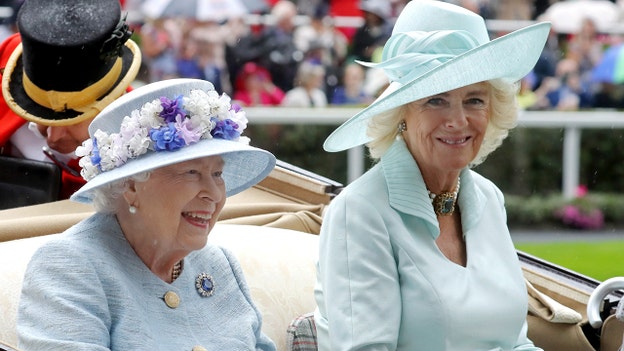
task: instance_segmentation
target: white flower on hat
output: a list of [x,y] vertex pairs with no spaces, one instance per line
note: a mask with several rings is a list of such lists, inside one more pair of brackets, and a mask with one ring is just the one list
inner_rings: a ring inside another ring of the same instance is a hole
[[126,158],[133,158],[145,153],[149,149],[150,143],[149,134],[148,136],[147,128],[142,128],[139,122],[138,118],[131,118],[126,116],[123,121],[120,128],[120,134],[123,140],[127,140],[128,145]]

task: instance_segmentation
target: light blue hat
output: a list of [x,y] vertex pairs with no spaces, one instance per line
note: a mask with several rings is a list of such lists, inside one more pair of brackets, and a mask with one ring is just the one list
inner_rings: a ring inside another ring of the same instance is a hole
[[121,179],[166,166],[203,157],[218,155],[225,160],[223,172],[227,196],[231,196],[252,186],[266,177],[276,165],[276,157],[267,151],[250,146],[248,138],[241,135],[248,124],[245,114],[226,94],[217,94],[211,82],[195,79],[172,79],[149,84],[138,88],[122,96],[106,107],[92,122],[89,127],[90,138],[75,151],[80,158],[81,174],[88,182],[70,197],[73,201],[91,203],[94,189]]
[[529,26],[490,41],[484,18],[462,7],[435,0],[413,0],[407,4],[397,19],[391,36],[383,48],[381,63],[358,62],[366,66],[383,69],[390,82],[388,86],[374,102],[338,127],[324,142],[324,150],[331,152],[340,151],[370,142],[367,132],[368,120],[373,116],[416,100],[476,83],[496,79],[502,79],[514,83],[529,73],[539,58],[550,30],[550,23],[545,22]]

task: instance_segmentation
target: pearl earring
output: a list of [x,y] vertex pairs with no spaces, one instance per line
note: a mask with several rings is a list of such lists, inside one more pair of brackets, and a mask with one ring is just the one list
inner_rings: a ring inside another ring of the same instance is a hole
[[135,214],[137,212],[137,208],[135,206],[131,205],[129,207],[129,211],[131,214]]

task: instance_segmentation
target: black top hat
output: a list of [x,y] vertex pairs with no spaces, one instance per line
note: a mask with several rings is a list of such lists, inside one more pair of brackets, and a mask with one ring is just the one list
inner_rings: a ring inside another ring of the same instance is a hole
[[17,114],[26,119],[43,125],[58,126],[75,124],[94,117],[108,104],[124,93],[137,74],[141,60],[140,50],[130,38],[131,33],[122,15],[119,0],[27,0],[21,8],[16,19],[22,42],[14,51],[6,65],[2,79],[2,93],[9,107]]

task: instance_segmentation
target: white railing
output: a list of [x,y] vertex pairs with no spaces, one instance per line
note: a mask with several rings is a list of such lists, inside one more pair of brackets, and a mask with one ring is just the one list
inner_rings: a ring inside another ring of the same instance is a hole
[[572,112],[554,111],[527,111],[522,113],[519,120],[519,127],[532,128],[561,128],[564,130],[562,163],[562,188],[563,196],[567,198],[573,198],[579,184],[580,162],[581,134],[582,129],[619,129],[624,128],[624,113],[611,110],[592,110],[590,111],[576,111]]
[[[589,111],[564,112],[560,111],[526,111],[521,113],[519,120],[519,128],[559,128],[564,130],[562,165],[563,169],[562,190],[563,195],[568,198],[573,197],[579,184],[581,135],[582,129],[619,129],[624,128],[624,112],[609,110],[593,110]],[[274,108],[256,107],[250,107],[245,109],[250,120],[255,124],[301,124],[324,125],[339,125],[362,109],[358,107],[299,108],[278,107]],[[364,147],[358,147],[348,150],[348,171],[347,178],[349,182],[360,176],[364,171]]]

